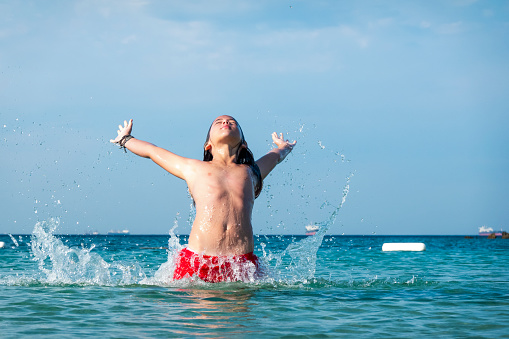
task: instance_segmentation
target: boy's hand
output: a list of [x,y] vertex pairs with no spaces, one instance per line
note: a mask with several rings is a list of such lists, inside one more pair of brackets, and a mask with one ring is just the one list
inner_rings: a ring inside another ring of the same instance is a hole
[[118,134],[116,138],[109,141],[112,143],[119,143],[122,138],[127,135],[131,135],[133,120],[131,119],[128,121],[130,122],[124,121],[124,126],[120,125],[119,124],[119,129],[117,132]]
[[296,141],[290,142],[288,140],[284,140],[283,133],[280,133],[279,137],[278,135],[275,131],[272,135],[272,137],[274,144],[276,144],[279,150],[280,158],[278,162],[279,163],[283,161],[287,155],[291,152],[293,148],[296,144]]

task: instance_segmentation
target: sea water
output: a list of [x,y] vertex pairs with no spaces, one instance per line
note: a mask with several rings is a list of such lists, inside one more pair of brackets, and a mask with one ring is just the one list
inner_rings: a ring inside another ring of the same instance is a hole
[[[0,240],[7,244],[0,252],[0,338],[15,338],[32,336],[53,338],[97,336],[107,338],[190,337],[239,338],[320,337],[388,337],[394,338],[427,337],[475,337],[498,338],[509,337],[509,271],[507,267],[509,240],[456,236],[338,236],[319,233],[313,237],[261,235],[255,236],[255,251],[269,270],[266,277],[253,282],[208,283],[198,280],[171,281],[172,258],[176,250],[187,243],[187,236],[163,235],[58,235],[58,218],[36,223],[32,235],[1,235]],[[381,252],[384,242],[422,242],[426,244],[425,252]]]

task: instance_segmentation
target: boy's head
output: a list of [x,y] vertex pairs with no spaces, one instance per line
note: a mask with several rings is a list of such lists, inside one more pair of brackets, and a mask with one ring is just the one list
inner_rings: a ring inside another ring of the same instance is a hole
[[213,157],[211,150],[213,146],[219,143],[228,143],[235,147],[238,147],[235,163],[248,165],[252,170],[257,179],[257,183],[255,189],[255,197],[258,197],[261,191],[263,183],[260,170],[254,159],[252,152],[249,149],[246,142],[241,128],[237,121],[232,116],[224,115],[215,119],[209,129],[204,146],[204,154],[203,161],[212,161]]
[[227,115],[223,115],[216,118],[213,122],[209,129],[206,140],[204,146],[205,151],[209,151],[212,149],[213,145],[217,145],[221,143],[225,143],[230,144],[234,147],[238,146],[243,147],[241,146],[247,147],[242,130],[240,126],[236,120],[232,117]]

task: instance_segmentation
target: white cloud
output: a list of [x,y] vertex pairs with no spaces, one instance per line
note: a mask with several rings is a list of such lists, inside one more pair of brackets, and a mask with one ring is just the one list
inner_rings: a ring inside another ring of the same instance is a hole
[[[148,72],[161,75],[161,65],[164,65],[164,73],[173,75],[203,69],[236,71],[253,73],[278,72],[321,72],[340,69],[341,52],[368,48],[370,39],[352,26],[345,25],[308,29],[283,29],[275,30],[265,26],[261,26],[254,30],[242,31],[217,26],[205,21],[176,21],[162,20],[145,16],[129,28],[134,33],[125,35],[119,40],[126,45],[135,41],[144,47],[132,52],[140,55],[145,61]],[[104,48],[111,48],[107,44]]]
[[[237,40],[245,39],[243,43],[236,41],[236,46],[242,45],[245,50],[253,49],[253,52],[248,52],[238,59],[244,60],[243,66],[253,68],[260,72],[311,72],[323,72],[342,68],[341,61],[343,51],[352,51],[352,45],[362,49],[368,47],[370,39],[351,26],[342,25],[315,29],[308,29],[282,30],[276,31],[272,30],[256,33],[250,36],[236,37]],[[247,52],[242,50],[238,52]]]

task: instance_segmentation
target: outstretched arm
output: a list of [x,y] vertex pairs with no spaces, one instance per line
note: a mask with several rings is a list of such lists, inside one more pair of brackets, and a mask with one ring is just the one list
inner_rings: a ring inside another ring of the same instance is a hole
[[186,180],[186,177],[192,169],[191,163],[196,160],[185,158],[177,155],[160,147],[158,147],[150,143],[132,137],[131,134],[133,123],[132,119],[128,121],[130,122],[124,121],[124,126],[119,125],[118,136],[114,139],[110,140],[110,142],[119,144],[137,155],[145,158],[149,158],[168,172],[182,179]]
[[279,136],[274,132],[272,135],[273,142],[276,144],[277,148],[275,148],[270,151],[265,155],[258,160],[256,162],[260,169],[261,175],[263,179],[274,169],[276,165],[283,161],[287,155],[291,152],[293,148],[296,144],[296,141],[290,142],[288,140],[284,140],[282,132]]

